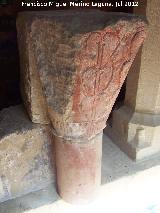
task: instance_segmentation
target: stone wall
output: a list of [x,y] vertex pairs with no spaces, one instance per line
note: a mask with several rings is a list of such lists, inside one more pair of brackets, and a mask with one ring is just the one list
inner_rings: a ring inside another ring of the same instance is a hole
[[52,142],[51,131],[49,126],[45,125],[33,124],[29,119],[24,111],[21,105],[13,107],[7,108],[0,112],[0,202],[34,191],[41,189],[45,187],[49,184],[55,181],[54,163],[53,162],[54,154]]
[[160,61],[160,0],[143,0],[140,6],[134,9],[134,13],[137,14],[146,15],[147,19],[149,23],[148,32],[148,36],[131,69],[127,79],[125,100],[123,105],[117,110],[113,111],[112,122],[112,128],[108,127],[106,130],[107,135],[111,137],[112,139],[127,155],[136,160],[141,160],[145,158],[149,158],[153,156],[159,156],[160,152],[159,134],[160,128],[160,75],[159,73]]

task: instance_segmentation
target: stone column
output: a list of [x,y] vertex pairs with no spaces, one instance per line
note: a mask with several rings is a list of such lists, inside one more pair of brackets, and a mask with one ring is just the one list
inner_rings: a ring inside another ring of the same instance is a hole
[[104,129],[107,119],[125,78],[136,54],[145,37],[145,22],[136,16],[120,14],[117,15],[98,11],[82,11],[65,11],[32,12],[20,13],[17,23],[21,64],[22,93],[25,105],[33,122],[47,123],[51,123],[55,137],[56,157],[57,179],[58,191],[61,197],[67,201],[79,203],[88,202],[95,194],[100,184],[101,176],[101,164],[102,130]]
[[157,154],[160,152],[160,145],[159,141],[160,135],[160,71],[160,0],[147,0],[141,2],[139,6],[133,11],[138,14],[146,15],[149,22],[149,27],[147,39],[143,47],[137,56],[135,61],[129,74],[127,80],[126,93],[124,106],[113,112],[112,123],[112,128],[108,128],[107,133],[118,146],[128,155],[132,158],[137,160]]

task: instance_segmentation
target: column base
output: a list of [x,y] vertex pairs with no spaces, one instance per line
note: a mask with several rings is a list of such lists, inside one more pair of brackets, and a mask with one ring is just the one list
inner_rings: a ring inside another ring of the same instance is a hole
[[102,145],[102,133],[97,135],[89,141],[83,141],[78,143],[74,141],[65,140],[64,138],[56,137],[55,141],[56,153],[56,160],[57,178],[57,182],[58,192],[62,199],[70,203],[80,204],[87,203],[93,200],[97,194],[99,187],[101,183],[101,167]]
[[117,110],[114,110],[112,118],[112,124],[107,126],[104,131],[106,135],[107,135],[111,138],[114,143],[118,145],[120,149],[124,152],[131,158],[135,160],[139,160],[155,155],[160,154],[160,143],[159,139],[160,125],[160,115],[154,114],[141,113],[137,112],[132,112],[127,106],[123,106]]

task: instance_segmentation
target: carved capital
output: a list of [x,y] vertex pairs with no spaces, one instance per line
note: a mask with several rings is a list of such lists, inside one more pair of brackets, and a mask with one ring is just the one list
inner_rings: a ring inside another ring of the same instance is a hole
[[[28,50],[32,55],[29,59],[28,75],[32,78],[36,76],[41,86],[41,101],[39,96],[38,99],[41,105],[37,104],[38,108],[45,107],[44,111],[48,113],[56,135],[70,139],[78,140],[83,138],[90,139],[100,132],[105,126],[106,121],[135,56],[146,35],[144,21],[132,15],[107,14],[102,12],[96,12],[96,16],[94,12],[78,12],[74,14],[67,12],[54,12],[54,14],[47,12],[48,14],[44,12],[27,15],[27,13],[19,17],[18,24],[18,28],[20,41],[25,38],[21,37],[24,31],[22,24],[25,26],[26,39]],[[31,95],[28,108],[32,108],[32,97],[37,98]],[[26,51],[23,48],[21,55]],[[37,86],[34,84],[33,89]],[[29,81],[34,81],[31,78]]]

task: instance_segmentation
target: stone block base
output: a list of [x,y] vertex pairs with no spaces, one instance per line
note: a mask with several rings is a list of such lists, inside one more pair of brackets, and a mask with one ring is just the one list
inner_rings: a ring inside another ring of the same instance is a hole
[[52,163],[52,158],[53,154],[51,141],[52,141],[50,130],[50,127],[47,125],[41,125],[33,124],[28,118],[24,111],[22,106],[18,106],[5,109],[0,112],[0,202],[29,193],[30,192],[42,189],[52,182],[54,182],[54,167]]
[[140,160],[153,155],[159,154],[160,152],[159,134],[160,130],[160,115],[141,113],[135,112],[133,113],[128,107],[124,106],[113,112],[111,127],[108,124],[104,132],[111,138],[113,142],[119,146],[121,150],[125,152],[131,158],[136,160]]

